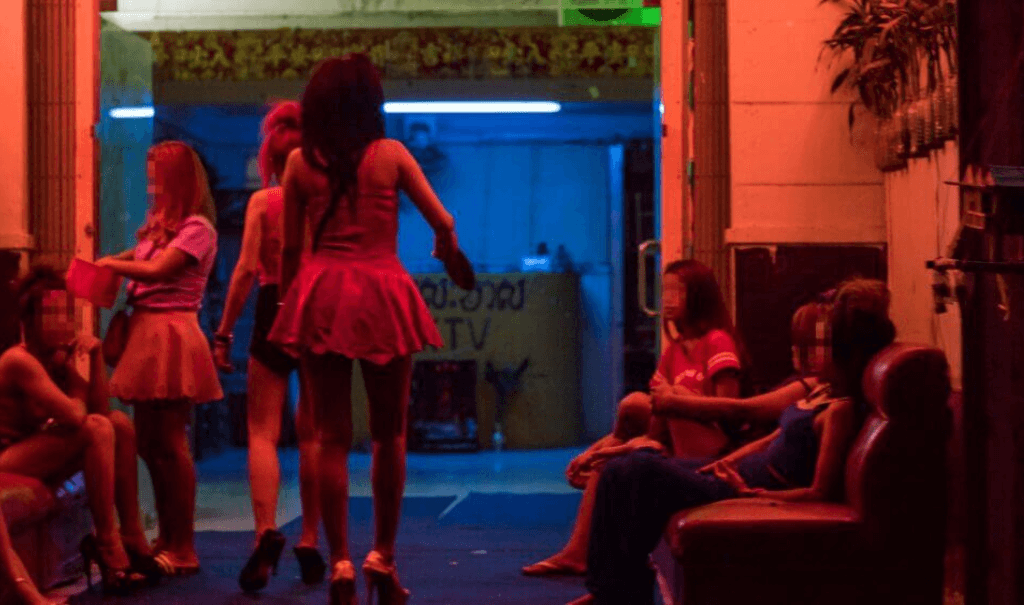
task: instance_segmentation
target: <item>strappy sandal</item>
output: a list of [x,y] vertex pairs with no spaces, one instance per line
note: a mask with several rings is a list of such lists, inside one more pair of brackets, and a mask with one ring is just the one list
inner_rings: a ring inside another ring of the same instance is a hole
[[176,562],[171,554],[167,551],[162,551],[154,556],[154,561],[160,569],[162,574],[169,577],[194,575],[200,571],[200,567],[198,564],[194,565],[181,565]]

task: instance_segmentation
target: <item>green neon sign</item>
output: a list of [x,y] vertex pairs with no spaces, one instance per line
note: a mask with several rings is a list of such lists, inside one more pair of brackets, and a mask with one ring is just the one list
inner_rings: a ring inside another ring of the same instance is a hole
[[626,26],[659,27],[661,22],[661,6],[644,6],[644,0],[561,0],[562,26]]

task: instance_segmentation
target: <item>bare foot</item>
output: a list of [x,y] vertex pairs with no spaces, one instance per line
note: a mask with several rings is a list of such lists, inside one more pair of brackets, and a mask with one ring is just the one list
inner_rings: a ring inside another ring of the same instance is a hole
[[522,574],[529,576],[546,576],[569,575],[574,576],[585,575],[586,571],[586,567],[585,563],[575,562],[557,555],[555,555],[547,559],[531,565],[526,566],[522,568]]

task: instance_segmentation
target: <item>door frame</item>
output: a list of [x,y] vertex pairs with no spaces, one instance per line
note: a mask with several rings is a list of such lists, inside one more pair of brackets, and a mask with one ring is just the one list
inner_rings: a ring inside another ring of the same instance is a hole
[[[656,215],[658,222],[656,229],[660,242],[661,272],[670,262],[684,257],[684,252],[689,251],[692,243],[684,226],[688,224],[688,203],[687,170],[690,141],[690,116],[686,96],[692,58],[687,24],[689,20],[687,0],[661,0],[662,20],[659,33],[660,43],[660,65],[658,85],[664,110],[661,116],[660,169],[660,197]],[[668,344],[667,340],[659,337],[659,350],[663,353]]]
[[[98,242],[100,144],[97,132],[100,115],[100,0],[75,0],[74,56],[75,118],[75,172],[74,249],[75,257],[91,261],[95,259]],[[80,299],[76,305],[76,322],[81,330],[87,333],[95,333],[98,325],[98,309]]]

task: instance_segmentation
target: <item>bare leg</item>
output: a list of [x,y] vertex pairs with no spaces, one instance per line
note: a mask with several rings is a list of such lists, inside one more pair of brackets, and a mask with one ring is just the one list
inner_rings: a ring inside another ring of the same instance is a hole
[[128,567],[128,559],[123,547],[115,518],[114,495],[114,429],[108,417],[97,414],[89,414],[81,427],[73,431],[36,434],[4,450],[0,457],[0,470],[30,476],[43,480],[52,479],[70,466],[71,461],[82,456],[88,504],[99,543],[106,563],[113,569],[124,569]]
[[398,358],[383,366],[362,361],[361,366],[369,402],[369,414],[371,438],[373,443],[371,476],[373,492],[375,527],[374,549],[387,560],[393,558],[396,537],[406,477],[406,422],[411,383],[412,363],[410,356]]
[[248,410],[247,420],[249,440],[248,456],[249,476],[257,542],[265,530],[277,529],[276,518],[280,480],[280,469],[277,449],[281,428],[281,415],[286,394],[287,380],[254,358],[250,358],[248,374],[247,404]]
[[350,560],[347,540],[348,488],[348,456],[352,441],[351,392],[352,360],[341,356],[322,356],[308,355],[302,358],[301,376],[319,427],[320,457],[320,496],[324,527],[329,544],[331,565]]
[[101,556],[112,569],[128,569],[129,561],[121,540],[115,517],[115,469],[114,465],[115,457],[114,428],[107,417],[90,413],[83,426],[87,442],[84,459],[84,471],[87,497]]
[[572,479],[585,477],[582,496],[572,533],[566,545],[556,554],[540,562],[523,568],[523,572],[528,575],[541,575],[562,574],[581,575],[585,573],[590,526],[596,495],[597,482],[600,475],[599,470],[590,468],[585,475],[580,475],[580,470],[575,468],[595,452],[605,448],[617,446],[643,434],[649,426],[651,415],[650,396],[645,393],[635,392],[629,394],[620,401],[613,433],[603,438],[593,445],[582,455],[572,462],[567,473]]
[[175,566],[198,566],[198,559],[194,547],[194,522],[196,483],[196,475],[186,433],[192,404],[181,402],[161,402],[157,405],[138,406],[137,415],[149,417],[146,422],[160,428],[149,435],[152,461],[151,472],[158,498],[165,497],[163,508],[158,505],[158,512],[167,518],[163,526],[167,533],[161,535],[163,546],[169,553]]
[[551,565],[565,573],[583,575],[586,571],[587,552],[589,541],[589,533],[596,495],[597,484],[600,476],[599,471],[591,472],[582,496],[572,534],[563,549],[543,562]]
[[300,381],[300,393],[296,416],[296,429],[299,445],[299,484],[302,513],[302,532],[297,546],[317,547],[319,528],[321,517],[320,492],[319,487],[320,445],[316,432],[316,424],[309,395],[306,391],[304,381]]
[[153,489],[154,500],[157,516],[158,533],[153,550],[158,551],[166,549],[171,534],[168,528],[168,520],[172,514],[167,509],[167,503],[171,500],[165,488],[166,483],[158,480],[167,473],[162,467],[163,463],[163,458],[157,455],[157,451],[154,445],[158,439],[157,435],[161,429],[158,423],[158,417],[149,410],[147,404],[137,404],[135,408],[135,424],[137,435],[137,445],[139,454],[148,469]]
[[138,553],[146,555],[149,551],[140,514],[138,491],[138,473],[135,429],[130,418],[120,411],[112,411],[108,417],[113,427],[115,440],[114,466],[115,472],[114,501],[120,523],[120,532],[124,543]]
[[41,594],[32,581],[29,574],[22,561],[13,548],[5,520],[0,514],[0,578],[4,585],[12,587],[12,590],[24,605],[49,605],[54,602],[46,598]]

